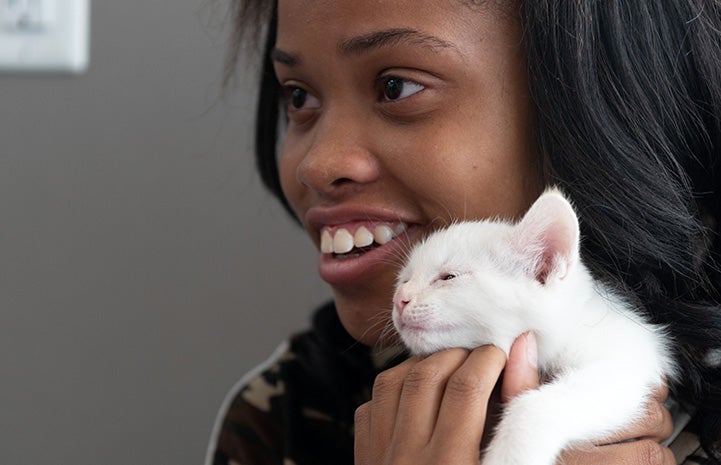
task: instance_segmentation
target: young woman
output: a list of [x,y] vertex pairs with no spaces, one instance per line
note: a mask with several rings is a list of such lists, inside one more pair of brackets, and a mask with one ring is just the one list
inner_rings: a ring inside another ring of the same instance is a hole
[[[236,5],[237,44],[249,27],[267,24],[255,153],[262,178],[314,240],[320,252],[318,271],[334,290],[334,302],[318,310],[311,330],[290,338],[264,366],[242,379],[223,407],[211,441],[209,464],[374,464],[429,463],[476,464],[499,404],[538,384],[533,334],[520,335],[508,359],[499,349],[448,350],[423,359],[407,358],[390,350],[381,335],[387,323],[400,250],[455,219],[521,216],[546,185],[560,185],[578,208],[582,223],[583,255],[596,277],[613,285],[644,309],[654,322],[669,325],[683,375],[664,407],[667,392],[659,392],[644,420],[607,443],[563,454],[564,464],[718,463],[720,440],[721,284],[718,265],[719,159],[721,152],[721,3],[715,0],[473,0],[250,0]],[[368,233],[375,233],[374,244],[366,247]],[[672,439],[671,449],[659,442]]]

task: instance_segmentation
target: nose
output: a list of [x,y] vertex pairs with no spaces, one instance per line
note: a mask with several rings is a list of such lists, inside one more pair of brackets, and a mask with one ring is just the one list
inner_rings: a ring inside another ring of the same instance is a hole
[[405,308],[410,301],[411,300],[398,300],[395,302],[395,306],[399,316],[402,315]]
[[325,196],[337,196],[370,183],[379,177],[379,166],[377,158],[368,147],[369,138],[365,131],[362,117],[352,112],[328,112],[316,123],[315,132],[309,146],[297,168],[297,179],[303,185]]
[[404,310],[411,300],[411,296],[401,288],[396,293],[393,300],[395,308],[399,316],[401,316]]

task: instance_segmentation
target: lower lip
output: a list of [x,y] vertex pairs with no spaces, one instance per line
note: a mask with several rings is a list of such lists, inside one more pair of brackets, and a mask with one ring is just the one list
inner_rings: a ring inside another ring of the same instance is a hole
[[379,268],[396,265],[396,269],[401,267],[403,259],[417,233],[412,227],[386,244],[375,248],[359,256],[346,258],[336,258],[331,254],[321,254],[318,267],[321,278],[331,285],[342,285],[355,284],[362,280],[367,278],[370,274],[378,272]]

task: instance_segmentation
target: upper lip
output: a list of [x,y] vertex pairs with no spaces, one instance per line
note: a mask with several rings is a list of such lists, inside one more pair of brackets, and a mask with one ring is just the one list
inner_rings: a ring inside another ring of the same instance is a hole
[[312,207],[306,212],[305,219],[306,226],[316,231],[320,231],[325,226],[334,226],[346,223],[363,221],[414,224],[418,223],[407,215],[396,210],[385,207],[361,205],[350,205],[346,206],[322,207]]

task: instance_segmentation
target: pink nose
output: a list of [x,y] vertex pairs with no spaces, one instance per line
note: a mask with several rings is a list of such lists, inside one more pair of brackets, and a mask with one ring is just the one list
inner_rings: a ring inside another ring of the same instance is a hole
[[395,298],[395,306],[398,313],[398,315],[402,315],[403,311],[406,306],[410,301],[400,297]]

